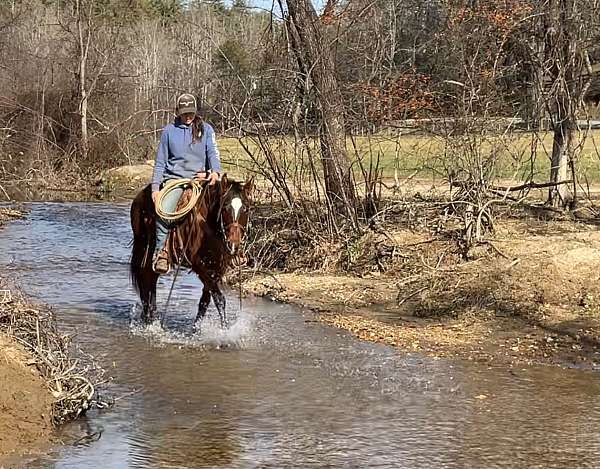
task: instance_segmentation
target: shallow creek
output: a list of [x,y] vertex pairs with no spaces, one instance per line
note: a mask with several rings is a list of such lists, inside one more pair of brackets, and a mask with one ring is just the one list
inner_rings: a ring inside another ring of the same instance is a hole
[[[240,312],[235,293],[228,294],[228,311],[235,324],[226,332],[219,330],[216,311],[211,307],[202,336],[194,335],[191,329],[201,285],[190,273],[179,277],[163,328],[139,325],[135,294],[128,281],[129,241],[128,204],[63,204],[31,204],[29,218],[6,225],[0,236],[0,264],[17,276],[27,294],[52,306],[64,330],[75,334],[74,344],[95,357],[114,379],[107,391],[118,399],[113,409],[90,412],[85,418],[63,427],[56,436],[64,442],[44,455],[23,460],[18,466],[37,468],[121,468],[388,467],[403,468],[532,467],[549,468],[598,467],[600,463],[600,374],[546,367],[494,368],[468,363],[437,360],[401,353],[390,347],[358,341],[345,332],[318,324],[311,312],[247,297]],[[164,305],[172,277],[165,277],[160,284],[159,306]]]

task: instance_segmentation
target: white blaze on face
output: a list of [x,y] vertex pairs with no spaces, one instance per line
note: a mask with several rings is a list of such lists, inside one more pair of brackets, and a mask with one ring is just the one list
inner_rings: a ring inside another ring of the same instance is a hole
[[232,198],[231,205],[234,211],[234,220],[237,221],[239,216],[239,212],[243,205],[242,200],[238,197]]

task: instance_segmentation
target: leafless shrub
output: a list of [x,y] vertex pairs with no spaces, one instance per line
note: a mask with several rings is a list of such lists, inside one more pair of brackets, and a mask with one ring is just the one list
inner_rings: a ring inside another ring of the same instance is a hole
[[27,302],[16,288],[8,286],[6,281],[2,281],[2,290],[10,293],[0,298],[0,330],[18,342],[34,357],[35,363],[53,396],[52,419],[56,425],[77,417],[95,405],[103,407],[108,404],[99,400],[95,388],[105,380],[103,370],[96,365],[90,357],[80,354],[76,359],[72,350],[70,338],[58,331],[53,313],[49,310],[35,306]]

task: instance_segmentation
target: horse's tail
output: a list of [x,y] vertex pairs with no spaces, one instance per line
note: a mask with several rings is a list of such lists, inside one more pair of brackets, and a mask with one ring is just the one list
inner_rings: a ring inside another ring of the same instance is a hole
[[152,256],[156,242],[155,225],[156,221],[156,217],[151,196],[151,187],[148,186],[139,192],[133,201],[131,207],[130,215],[133,238],[132,249],[130,263],[130,279],[138,294],[141,296],[145,290],[143,287],[143,272],[151,268]]

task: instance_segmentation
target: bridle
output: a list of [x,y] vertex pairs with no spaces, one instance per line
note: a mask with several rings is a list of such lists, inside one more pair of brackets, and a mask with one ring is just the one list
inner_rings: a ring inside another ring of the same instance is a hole
[[[234,216],[234,220],[226,225],[223,219],[222,213],[224,205],[224,202],[228,194],[231,190],[232,186],[231,186],[220,196],[220,202],[218,214],[218,218],[221,234],[223,241],[228,242],[227,237],[227,233],[230,228],[237,228],[242,232],[241,239],[242,241],[245,237],[246,233],[246,227],[240,224],[238,220],[241,212],[239,212]],[[219,185],[219,190],[222,191],[221,185]]]

